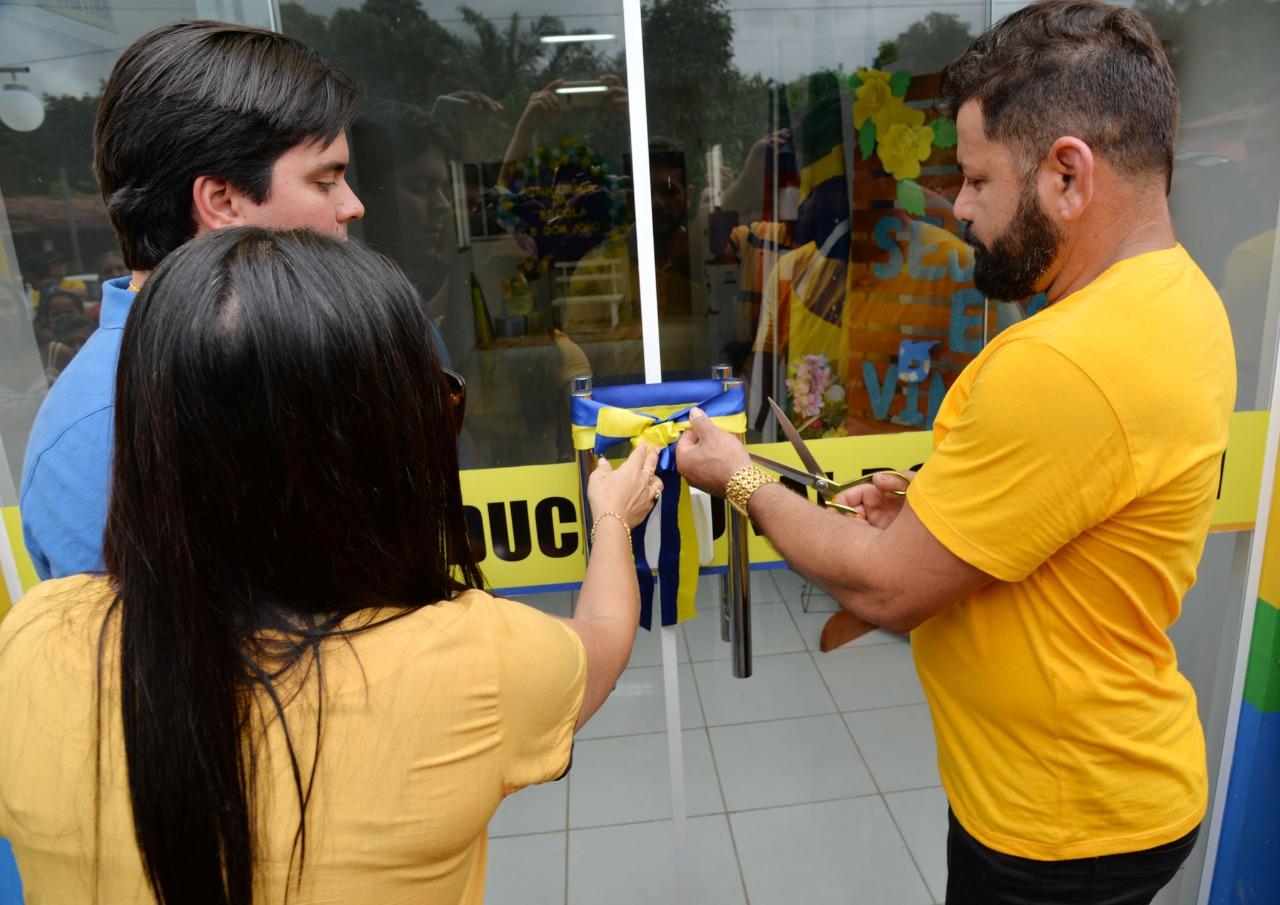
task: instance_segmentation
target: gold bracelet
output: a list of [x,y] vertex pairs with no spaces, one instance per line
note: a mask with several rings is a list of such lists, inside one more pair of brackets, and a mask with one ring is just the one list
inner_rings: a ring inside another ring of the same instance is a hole
[[612,517],[618,520],[622,525],[627,536],[627,544],[629,549],[632,544],[631,530],[623,516],[615,512],[609,511],[597,516],[591,527],[590,534],[591,545],[595,544],[597,528],[602,520],[608,517]]
[[744,515],[748,514],[747,508],[750,499],[754,492],[765,485],[777,482],[777,478],[753,464],[744,466],[735,472],[726,484],[725,497],[734,508]]

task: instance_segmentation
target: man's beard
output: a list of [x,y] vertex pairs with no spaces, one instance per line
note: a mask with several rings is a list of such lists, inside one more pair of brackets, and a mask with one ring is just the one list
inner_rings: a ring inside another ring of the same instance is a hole
[[1041,209],[1033,186],[1028,186],[1024,191],[1014,216],[1005,231],[988,246],[975,237],[972,223],[966,224],[964,240],[975,249],[974,280],[976,288],[989,298],[1004,301],[1022,301],[1037,293],[1036,285],[1053,263],[1061,238],[1060,231]]

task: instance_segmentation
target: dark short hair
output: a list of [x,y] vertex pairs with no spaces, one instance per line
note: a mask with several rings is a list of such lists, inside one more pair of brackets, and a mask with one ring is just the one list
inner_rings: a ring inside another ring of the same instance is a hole
[[661,136],[651,136],[649,144],[649,160],[650,168],[661,167],[680,170],[684,183],[688,184],[688,174],[687,159],[684,151],[680,145],[672,139]]
[[319,142],[326,146],[348,127],[358,111],[359,94],[344,74],[296,39],[261,29],[210,21],[181,21],[153,30],[130,45],[116,63],[104,89],[94,129],[94,169],[127,266],[134,270],[152,270],[165,256],[196,233],[190,189],[200,175],[223,177],[260,204],[270,196],[272,166],[284,152],[302,143]]
[[967,101],[976,101],[981,107],[987,137],[1012,144],[1028,163],[1040,161],[1059,137],[1070,135],[1083,140],[1113,167],[1129,174],[1162,174],[1170,184],[1178,119],[1178,88],[1169,60],[1151,24],[1138,12],[1090,0],[1042,0],[1013,13],[978,38],[967,51],[943,70],[938,109],[953,117]]
[[98,328],[98,322],[85,314],[68,313],[54,317],[51,326],[54,341],[67,342],[73,338],[76,333],[87,328],[91,333]]
[[52,307],[55,300],[62,298],[71,299],[79,313],[84,313],[84,301],[79,295],[68,290],[55,289],[42,293],[36,311],[35,318],[43,323],[49,323],[52,318]]

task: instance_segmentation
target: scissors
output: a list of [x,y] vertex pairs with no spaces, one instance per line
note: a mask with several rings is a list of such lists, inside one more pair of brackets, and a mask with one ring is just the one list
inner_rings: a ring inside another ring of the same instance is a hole
[[[890,470],[863,475],[850,481],[836,482],[827,477],[795,427],[783,411],[771,397],[766,398],[783,431],[808,471],[803,471],[756,454],[750,453],[751,459],[757,463],[818,492],[828,507],[850,514],[861,519],[866,518],[854,508],[830,501],[835,496],[851,487],[872,482],[876,474],[890,474],[898,477],[909,483],[910,478],[902,473]],[[906,490],[892,490],[891,494],[895,496],[906,496]]]

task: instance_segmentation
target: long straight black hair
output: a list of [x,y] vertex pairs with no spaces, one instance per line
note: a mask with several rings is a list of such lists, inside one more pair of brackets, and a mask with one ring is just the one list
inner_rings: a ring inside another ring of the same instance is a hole
[[[119,619],[121,708],[134,829],[150,885],[161,905],[250,905],[257,848],[252,731],[258,701],[284,723],[284,675],[304,669],[319,684],[317,722],[323,715],[322,641],[372,622],[351,616],[368,607],[390,607],[397,614],[450,597],[482,582],[464,526],[451,401],[418,297],[396,266],[355,242],[341,243],[311,233],[234,229],[199,237],[173,253],[151,274],[127,321],[117,374],[114,461],[104,554],[116,597],[104,627]],[[310,773],[289,741],[295,790],[302,815],[294,843],[298,880],[305,865],[306,812],[322,735],[317,724]]]

